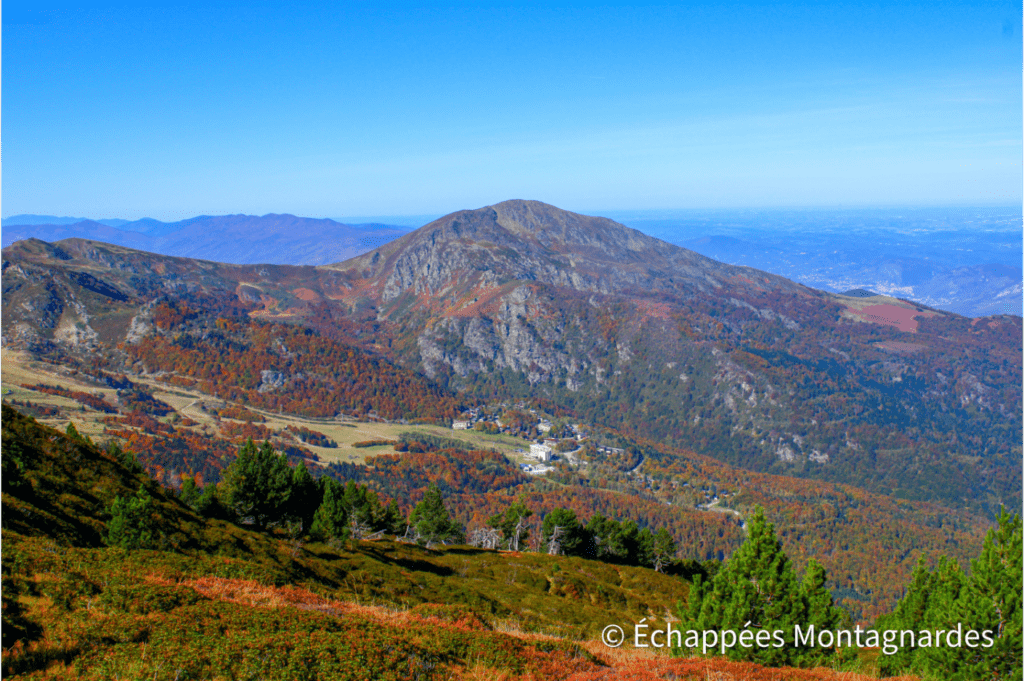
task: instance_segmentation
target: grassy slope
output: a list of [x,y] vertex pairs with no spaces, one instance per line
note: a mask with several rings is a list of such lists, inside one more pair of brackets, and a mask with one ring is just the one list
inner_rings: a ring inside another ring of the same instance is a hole
[[[3,497],[3,665],[5,678],[86,678],[221,679],[259,677],[277,679],[352,678],[613,678],[654,679],[671,672],[681,679],[704,679],[709,672],[722,679],[854,679],[824,671],[769,670],[717,661],[672,660],[646,651],[610,651],[589,638],[607,623],[628,623],[663,614],[664,608],[686,595],[687,583],[645,569],[611,566],[583,559],[485,551],[456,546],[439,551],[390,542],[363,542],[340,548],[297,543],[199,517],[142,474],[132,472],[84,440],[70,438],[3,407],[3,449],[20,460],[19,472],[6,476]],[[151,491],[164,550],[126,552],[102,546],[106,507],[115,496],[130,494],[143,484]]]
[[[585,560],[497,552],[455,547],[440,552],[393,542],[365,542],[338,549],[322,545],[301,546],[282,538],[255,533],[226,523],[201,519],[143,475],[130,472],[91,444],[65,436],[4,407],[3,446],[23,461],[22,484],[3,493],[5,616],[12,601],[25,612],[14,622],[18,630],[43,632],[40,640],[6,657],[6,668],[27,671],[53,659],[81,659],[88,668],[107,669],[97,656],[97,646],[128,667],[138,643],[168,636],[167,646],[196,651],[212,641],[194,631],[183,641],[171,635],[186,618],[201,622],[199,633],[211,626],[246,629],[250,636],[271,641],[278,631],[331,629],[332,615],[319,612],[258,613],[239,605],[196,599],[194,590],[175,585],[205,579],[248,583],[258,590],[292,585],[330,601],[358,601],[409,608],[426,603],[461,605],[496,623],[578,636],[611,621],[629,621],[657,613],[686,595],[685,582],[637,568],[619,568]],[[101,546],[105,508],[116,495],[128,495],[144,484],[156,501],[164,550],[126,553]],[[501,649],[464,632],[475,643],[430,643],[417,653],[412,636],[408,654],[440,662],[454,655],[445,646],[464,646],[486,660],[483,649]],[[349,621],[333,637],[351,643],[360,638]],[[223,660],[200,664],[200,675],[232,661],[227,651]],[[587,659],[581,651],[560,642],[553,647]],[[368,635],[405,639],[394,631],[375,631]],[[425,637],[434,627],[419,627]]]

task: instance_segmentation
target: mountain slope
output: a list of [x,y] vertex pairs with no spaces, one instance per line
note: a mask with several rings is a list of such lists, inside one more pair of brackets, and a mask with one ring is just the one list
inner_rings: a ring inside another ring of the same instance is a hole
[[[73,676],[82,679],[141,678],[295,678],[456,679],[649,680],[671,678],[747,679],[751,681],[867,681],[867,676],[826,670],[771,669],[718,659],[673,659],[660,650],[608,649],[595,636],[606,624],[663,626],[665,610],[688,595],[688,581],[647,570],[561,556],[452,547],[434,550],[388,541],[354,541],[343,547],[301,542],[197,516],[170,493],[89,443],[43,426],[3,407],[3,676],[11,679]],[[114,495],[131,495],[141,486],[150,490],[162,542],[161,549],[138,550],[104,547],[99,539],[110,519],[105,507]],[[88,538],[50,520],[54,509],[94,530]]]
[[757,270],[724,265],[603,219],[576,215],[538,202],[511,201],[477,210],[454,213],[359,258],[327,267],[350,276],[352,287],[342,298],[351,305],[375,309],[396,335],[395,349],[436,379],[482,395],[545,395],[593,421],[688,447],[743,467],[858,484],[880,492],[967,505],[993,505],[1020,498],[1020,318],[1005,316],[972,321],[893,298],[862,300],[818,292]]
[[[178,678],[236,677],[254,670],[289,679],[298,671],[346,678],[370,668],[376,678],[448,678],[473,668],[480,673],[536,674],[544,678],[564,678],[576,671],[596,671],[608,665],[574,643],[554,636],[533,637],[522,630],[542,626],[578,637],[609,619],[660,615],[666,604],[686,596],[686,582],[644,569],[607,566],[591,561],[542,555],[503,554],[466,547],[441,552],[393,542],[352,542],[347,550],[316,544],[305,545],[196,515],[169,492],[86,441],[40,425],[3,406],[4,526],[3,614],[4,678],[14,678],[73,662],[79,679],[155,676],[169,667]],[[114,496],[132,496],[138,488],[146,488],[155,506],[150,517],[161,549],[131,552],[102,546]],[[362,598],[391,604],[392,608],[371,608],[350,602]],[[139,656],[139,643],[146,643],[147,655]]]
[[81,240],[20,242],[4,250],[4,342],[44,350],[91,349],[150,334],[152,305],[159,300],[180,300],[212,317],[245,314],[255,319],[298,322],[401,361],[441,383],[485,398],[544,396],[593,422],[696,451],[747,469],[854,484],[877,492],[988,511],[1020,500],[1021,319],[1007,315],[970,320],[890,297],[865,299],[826,294],[753,269],[724,265],[603,219],[577,215],[537,202],[515,201],[449,215],[359,258],[326,267],[236,266],[148,254]]
[[768,289],[817,293],[782,278],[748,268],[725,265],[625,227],[609,219],[579,215],[540,202],[514,200],[471,211],[462,211],[445,216],[375,251],[328,268],[356,272],[379,285],[373,292],[386,304],[408,291],[435,295],[451,284],[462,290],[491,287],[510,280],[544,283],[592,293],[621,293],[643,291],[686,293],[715,290],[726,286],[729,290]]

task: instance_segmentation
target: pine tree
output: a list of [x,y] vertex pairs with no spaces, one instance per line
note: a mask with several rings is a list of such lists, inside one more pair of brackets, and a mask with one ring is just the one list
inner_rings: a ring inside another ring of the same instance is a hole
[[234,520],[235,518],[231,510],[225,504],[222,499],[222,492],[219,486],[214,484],[208,484],[203,487],[202,492],[196,501],[195,510],[205,517],[226,520]]
[[66,435],[70,438],[74,440],[80,441],[84,441],[84,440],[78,431],[73,422],[69,422],[66,428]]
[[617,562],[625,558],[626,549],[622,542],[621,528],[615,520],[607,517],[600,513],[595,513],[584,527],[592,538],[595,558],[605,562]]
[[291,489],[292,474],[285,455],[276,453],[269,442],[265,442],[258,450],[250,438],[240,449],[237,458],[229,465],[224,474],[228,504],[240,520],[251,519],[257,529],[261,530],[282,519],[287,511],[287,504]]
[[111,515],[105,539],[107,544],[129,550],[151,548],[155,547],[156,531],[152,516],[154,509],[152,498],[142,486],[134,497],[122,498],[118,495],[108,510]]
[[107,446],[107,453],[116,461],[123,465],[132,473],[141,473],[144,469],[132,452],[122,450],[116,441],[110,441]]
[[646,527],[641,530],[635,521],[628,519],[620,523],[620,531],[621,543],[625,550],[624,562],[628,565],[644,565],[643,531],[647,531],[648,535],[651,531]]
[[201,491],[196,484],[192,477],[184,477],[182,483],[182,487],[179,494],[181,501],[192,509],[196,509],[196,507],[201,495]]
[[350,480],[345,484],[343,502],[348,514],[350,533],[355,539],[360,539],[382,528],[383,511],[376,493],[364,485],[360,485]]
[[652,552],[652,567],[658,572],[664,572],[666,567],[671,563],[675,555],[676,549],[676,545],[671,535],[666,528],[662,527],[654,534]]
[[[880,618],[876,623],[876,630],[907,630],[917,632],[945,627],[946,621],[950,619],[953,605],[960,597],[965,578],[958,564],[945,557],[940,557],[934,571],[929,571],[922,555],[911,577],[911,582],[904,596],[897,605],[893,612]],[[920,669],[927,663],[913,646],[900,646],[899,650],[881,659],[881,670],[886,673],[897,674],[902,670]]]
[[987,533],[980,556],[971,562],[971,575],[953,611],[954,619],[968,627],[979,630],[988,629],[995,632],[995,644],[991,649],[947,648],[937,651],[943,653],[938,662],[953,673],[947,677],[951,679],[1000,678],[1022,678],[1024,671],[1021,658],[1022,642],[1022,573],[1024,569],[1024,550],[1021,517],[1001,509],[997,526]]
[[401,511],[396,500],[392,499],[388,505],[384,510],[380,528],[388,533],[399,537],[405,534],[408,526],[408,522],[406,517]]
[[[824,590],[823,570],[819,573],[820,566],[813,568],[804,586],[799,582],[771,524],[765,518],[759,507],[748,521],[748,538],[708,581],[696,576],[691,590],[689,608],[678,613],[690,629],[740,632],[744,629],[774,631],[780,629],[787,644],[782,648],[753,646],[748,649],[738,645],[726,651],[730,659],[755,661],[770,666],[818,663],[831,652],[814,646],[798,647],[794,645],[794,629],[797,624],[806,629],[809,624],[818,624],[808,619],[810,603],[825,620],[816,629],[824,625],[832,625],[835,612],[826,605],[831,599]],[[808,586],[812,589],[810,595],[804,591]]]
[[322,501],[315,514],[312,522],[310,534],[316,539],[322,541],[328,541],[334,539],[345,539],[348,535],[348,511],[344,503],[344,489],[331,478],[324,477],[323,495]]
[[988,532],[980,556],[971,562],[971,574],[966,577],[955,562],[942,557],[933,571],[928,571],[923,560],[919,562],[906,593],[892,613],[879,619],[878,629],[949,631],[958,630],[957,637],[970,630],[993,632],[995,643],[991,648],[950,645],[933,645],[928,647],[902,648],[896,654],[883,659],[882,672],[893,674],[911,671],[919,674],[953,680],[1021,679],[1024,674],[1020,654],[1022,643],[1022,536],[1021,518],[1001,509],[997,527]]
[[555,555],[582,555],[590,545],[588,535],[572,510],[560,508],[554,510],[545,516],[542,525],[542,551]]
[[25,462],[27,457],[24,448],[20,442],[14,440],[4,443],[0,451],[0,461],[2,461],[2,469],[0,469],[0,483],[4,492],[12,492],[23,488],[28,484],[24,478]]
[[444,505],[440,490],[435,484],[431,484],[424,493],[424,497],[415,507],[409,518],[409,523],[416,532],[420,542],[428,546],[435,542],[448,543],[461,543],[464,539],[464,534],[460,525],[452,519],[448,511]]
[[300,462],[292,471],[291,484],[288,501],[288,515],[291,519],[300,523],[302,534],[308,533],[312,525],[313,518],[322,501],[320,489],[316,482],[305,466],[304,462]]

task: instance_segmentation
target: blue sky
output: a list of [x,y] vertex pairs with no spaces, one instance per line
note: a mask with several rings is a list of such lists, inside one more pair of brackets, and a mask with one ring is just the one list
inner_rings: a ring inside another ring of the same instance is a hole
[[285,212],[308,216],[439,214],[513,198],[532,198],[581,211],[724,207],[1018,204],[1022,199],[1021,30],[1020,3],[678,3],[666,6],[568,3],[324,3],[44,3],[4,2],[2,57],[2,215],[23,213],[174,220],[201,214]]

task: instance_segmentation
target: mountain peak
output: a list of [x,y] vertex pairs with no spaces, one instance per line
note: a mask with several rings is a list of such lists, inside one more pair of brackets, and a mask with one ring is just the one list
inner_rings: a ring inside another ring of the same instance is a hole
[[606,218],[579,214],[536,200],[512,199],[474,210],[464,210],[444,216],[421,228],[427,230],[465,227],[472,223],[490,223],[494,227],[498,227],[514,237],[531,241],[545,248],[560,252],[567,252],[582,248],[595,248],[606,252],[610,249],[636,252],[669,245]]
[[726,265],[647,235],[609,219],[570,212],[540,201],[515,199],[477,209],[459,211],[440,218],[368,254],[326,268],[347,271],[367,282],[385,304],[409,291],[426,302],[446,290],[446,296],[469,296],[473,290],[488,290],[513,282],[547,284],[589,293],[638,292],[661,292],[687,295],[695,290],[710,291],[727,285],[732,289],[795,289],[800,287],[779,277],[751,269]]

